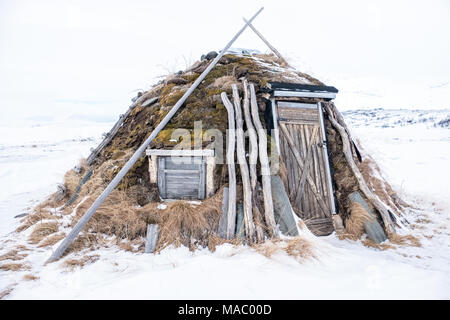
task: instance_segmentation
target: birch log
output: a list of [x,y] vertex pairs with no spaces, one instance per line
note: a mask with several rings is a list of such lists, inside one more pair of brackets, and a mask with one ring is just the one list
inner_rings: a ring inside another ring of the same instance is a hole
[[379,199],[369,188],[366,183],[359,169],[355,163],[353,158],[352,153],[349,137],[344,127],[339,124],[333,116],[332,110],[328,104],[324,104],[325,107],[329,116],[328,118],[332,124],[338,131],[342,139],[343,145],[343,151],[346,159],[356,179],[361,190],[367,198],[374,206],[379,212],[381,216],[387,231],[392,233],[396,232],[394,226],[387,209],[383,203]]
[[227,239],[232,239],[234,235],[236,219],[236,176],[234,159],[235,147],[235,122],[234,109],[225,92],[222,92],[221,97],[224,104],[228,112],[228,132],[226,152],[226,158],[228,166],[229,184],[228,208],[227,229]]
[[248,134],[249,136],[249,163],[251,183],[252,192],[254,192],[256,187],[257,179],[256,167],[257,163],[258,155],[258,144],[256,131],[253,125],[251,117],[250,108],[249,94],[248,89],[248,84],[246,79],[243,79],[243,85],[244,97],[243,104],[244,116]]
[[276,226],[274,214],[270,175],[270,169],[267,151],[267,138],[266,131],[262,126],[259,116],[258,108],[254,86],[253,84],[250,84],[250,89],[251,111],[253,120],[258,136],[259,141],[258,145],[261,168],[262,182],[264,198],[264,215],[270,236],[279,237],[278,231]]
[[254,242],[255,238],[255,226],[253,221],[252,208],[252,192],[250,182],[249,168],[248,167],[245,156],[245,144],[243,127],[243,123],[240,99],[238,89],[236,84],[232,84],[232,88],[236,121],[236,143],[237,159],[240,167],[243,189],[243,199],[244,219],[246,235],[250,243]]

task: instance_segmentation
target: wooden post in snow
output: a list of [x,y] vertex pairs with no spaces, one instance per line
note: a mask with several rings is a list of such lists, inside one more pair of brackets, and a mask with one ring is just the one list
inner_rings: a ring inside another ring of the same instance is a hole
[[255,234],[255,226],[253,220],[252,207],[252,193],[250,181],[249,168],[248,168],[245,156],[245,144],[243,127],[243,123],[240,99],[238,89],[236,84],[232,85],[236,122],[236,133],[237,157],[240,168],[241,178],[242,176],[243,194],[243,204],[246,235],[250,242],[254,242]]
[[105,189],[81,218],[67,236],[46,262],[52,262],[58,260],[75,239],[79,233],[89,221],[96,211],[120,182],[127,173],[139,159],[151,142],[167,124],[175,114],[181,107],[192,93],[205,78],[207,75],[218,62],[231,46],[247,27],[259,14],[263,9],[262,7],[236,34],[213,61],[208,66],[198,78],[194,82],[191,86],[176,103],[169,112],[162,120],[140,147],[136,151]]
[[259,116],[258,108],[255,90],[253,84],[250,84],[250,94],[252,118],[256,128],[259,140],[258,147],[259,151],[259,155],[261,166],[262,184],[263,188],[264,200],[264,214],[269,233],[272,237],[279,237],[278,231],[276,225],[274,215],[273,203],[271,186],[270,173],[270,169],[267,151],[267,138],[266,131],[262,126]]
[[228,203],[227,226],[226,238],[231,239],[234,237],[236,220],[236,176],[234,159],[235,151],[235,140],[236,142],[235,133],[235,124],[234,109],[232,104],[229,100],[225,92],[222,92],[221,95],[222,100],[228,112],[228,131],[226,151],[226,161],[228,166],[229,188]]

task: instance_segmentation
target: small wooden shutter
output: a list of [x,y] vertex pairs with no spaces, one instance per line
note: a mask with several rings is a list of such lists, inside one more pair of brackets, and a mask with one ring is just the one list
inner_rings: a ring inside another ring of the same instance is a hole
[[188,157],[166,156],[158,156],[158,185],[161,198],[170,199],[205,199],[206,179],[206,161],[204,157]]

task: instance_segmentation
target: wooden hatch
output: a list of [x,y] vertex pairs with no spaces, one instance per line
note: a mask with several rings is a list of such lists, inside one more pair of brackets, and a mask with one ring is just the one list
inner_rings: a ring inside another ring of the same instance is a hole
[[206,164],[206,160],[202,157],[159,156],[158,159],[158,184],[160,196],[165,199],[205,199]]
[[161,199],[197,199],[201,200],[214,194],[214,182],[215,154],[213,149],[195,150],[180,150],[174,149],[170,150],[158,149],[147,149],[146,153],[149,157],[149,167],[150,183],[157,184]]

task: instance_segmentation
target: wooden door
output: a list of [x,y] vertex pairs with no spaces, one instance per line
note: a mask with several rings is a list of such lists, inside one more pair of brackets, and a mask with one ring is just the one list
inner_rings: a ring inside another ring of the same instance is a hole
[[206,160],[202,157],[188,157],[166,156],[160,156],[158,159],[158,185],[160,196],[165,199],[205,199],[206,171]]
[[334,211],[334,202],[332,196],[329,163],[324,143],[325,139],[322,120],[319,112],[321,105],[279,101],[275,103],[279,130],[279,144],[281,155],[287,170],[287,190],[292,205],[297,213],[315,235],[327,235],[333,232],[332,215]]

